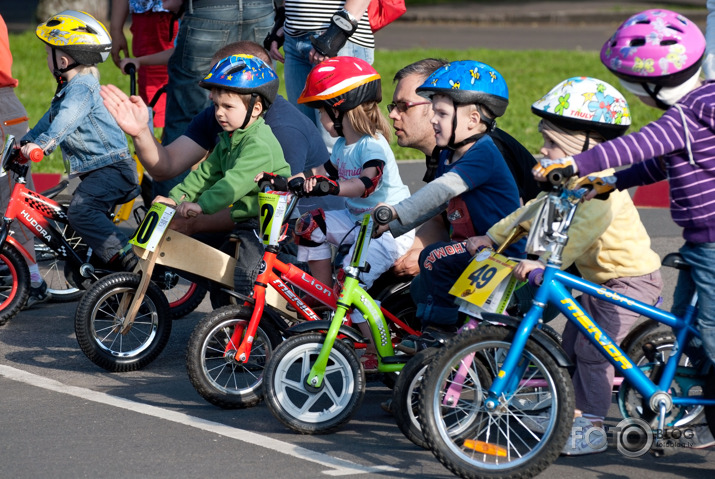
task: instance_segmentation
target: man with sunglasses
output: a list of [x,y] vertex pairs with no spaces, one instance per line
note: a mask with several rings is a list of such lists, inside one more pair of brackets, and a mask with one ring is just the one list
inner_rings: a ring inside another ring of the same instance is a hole
[[[430,122],[433,114],[431,101],[417,94],[416,90],[433,73],[450,62],[442,59],[427,58],[408,65],[397,72],[393,80],[396,84],[392,102],[386,106],[393,123],[398,146],[416,149],[424,154],[426,159],[426,170],[423,181],[430,182],[434,177],[441,148],[437,146],[434,130]],[[516,140],[503,130],[497,128],[488,133],[504,157],[514,177],[522,201],[525,202],[537,195],[539,190],[530,172],[536,162],[533,156]],[[419,272],[418,256],[425,247],[436,242],[449,240],[448,223],[443,214],[439,214],[422,224],[417,231],[413,245],[393,266],[393,272],[398,276],[416,276]]]

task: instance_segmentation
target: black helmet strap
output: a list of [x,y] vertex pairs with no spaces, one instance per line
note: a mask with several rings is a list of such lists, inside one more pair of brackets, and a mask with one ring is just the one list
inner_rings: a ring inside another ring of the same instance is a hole
[[657,107],[663,110],[667,110],[671,107],[658,98],[658,94],[663,86],[657,84],[653,90],[648,83],[641,83],[642,87],[654,101]]
[[[465,145],[476,141],[485,135],[487,133],[479,133],[466,138],[455,144],[455,137],[457,125],[457,110],[459,105],[452,100],[454,107],[454,113],[452,121],[452,132],[450,138],[446,147],[451,150],[455,150]],[[487,124],[487,132],[492,131],[496,126],[496,122],[491,119],[485,118],[480,105],[476,104],[475,105],[480,116],[480,122]]]
[[254,92],[251,93],[251,98],[247,107],[247,110],[245,118],[243,123],[240,129],[245,129],[245,128],[248,124],[250,120],[252,115],[252,111],[255,105],[256,100],[258,96],[258,94]]
[[325,105],[324,108],[327,114],[333,123],[333,125],[337,133],[340,137],[344,137],[342,123],[344,113],[339,110],[337,116],[336,116],[332,107]]
[[53,70],[53,74],[55,77],[58,84],[55,94],[63,88],[66,82],[63,76],[61,75],[81,65],[75,61],[75,62],[71,64],[64,68],[59,68],[57,60],[57,49],[52,47]]

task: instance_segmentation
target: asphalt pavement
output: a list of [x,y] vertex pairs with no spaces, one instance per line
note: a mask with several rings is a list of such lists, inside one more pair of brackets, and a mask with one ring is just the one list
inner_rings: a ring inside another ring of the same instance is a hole
[[[428,451],[421,450],[408,441],[378,405],[392,394],[380,381],[369,381],[365,400],[356,417],[337,433],[324,436],[299,436],[284,429],[262,405],[245,410],[223,411],[205,402],[193,389],[187,377],[184,362],[185,347],[194,325],[211,309],[207,300],[184,320],[175,321],[169,345],[159,358],[143,370],[130,373],[107,373],[90,362],[77,347],[73,326],[76,303],[60,304],[48,303],[23,312],[0,329],[0,421],[3,433],[0,442],[0,477],[29,478],[41,477],[76,478],[214,477],[232,475],[251,479],[284,477],[307,478],[337,475],[356,477],[454,478]],[[597,23],[566,21],[541,20],[523,23],[511,17],[507,22],[449,21],[436,15],[448,7],[442,6],[429,10],[431,18],[418,21],[409,16],[378,33],[378,48],[398,48],[405,44],[452,48],[480,45],[489,48],[567,48],[593,28],[593,42],[576,47],[597,50],[612,27],[605,19]],[[659,478],[710,477],[715,466],[715,450],[686,450],[660,458],[647,455],[634,459],[622,457],[612,445],[606,453],[591,456],[560,458],[541,476],[565,479],[615,477],[646,479]],[[654,248],[662,257],[681,245],[680,232],[664,209],[640,209],[640,214],[652,238]],[[581,2],[521,2],[521,18],[536,11],[535,3],[568,9],[571,3],[586,11],[587,4],[605,12],[608,5],[621,6],[621,22],[636,2]],[[420,185],[421,161],[400,163],[401,173],[414,192]],[[675,273],[664,269],[666,308],[675,283]],[[34,2],[0,1],[0,13],[19,9]],[[622,419],[614,404],[605,423],[615,425]],[[494,3],[495,12],[509,12],[514,2]],[[468,17],[463,5],[456,10],[458,17]],[[407,14],[414,15],[428,10],[411,9]],[[479,6],[483,14],[490,12],[487,5]],[[425,32],[442,32],[432,37]]]

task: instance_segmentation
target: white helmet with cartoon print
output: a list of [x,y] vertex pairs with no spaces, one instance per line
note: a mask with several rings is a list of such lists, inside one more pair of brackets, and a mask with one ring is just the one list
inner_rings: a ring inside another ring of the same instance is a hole
[[531,108],[533,113],[563,128],[578,131],[592,131],[598,133],[608,140],[620,136],[627,130],[631,123],[629,106],[621,93],[611,85],[604,81],[590,77],[573,77],[563,81],[550,90],[546,95],[534,103]]

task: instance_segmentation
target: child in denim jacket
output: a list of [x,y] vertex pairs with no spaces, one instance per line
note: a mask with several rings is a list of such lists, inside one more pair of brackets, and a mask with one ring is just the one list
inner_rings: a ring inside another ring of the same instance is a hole
[[53,16],[46,22],[37,27],[36,34],[46,45],[48,66],[59,84],[49,109],[38,122],[21,140],[29,142],[22,147],[22,153],[28,157],[31,151],[38,148],[49,154],[59,146],[62,151],[66,167],[71,176],[79,176],[81,182],[74,194],[68,209],[68,217],[71,227],[80,234],[96,255],[114,269],[131,270],[136,263],[136,256],[126,247],[128,238],[114,225],[107,213],[113,206],[129,201],[139,194],[136,166],[130,155],[125,135],[107,110],[100,95],[99,73],[95,65],[108,57],[111,47],[111,39],[104,26],[88,13],[67,10]]

